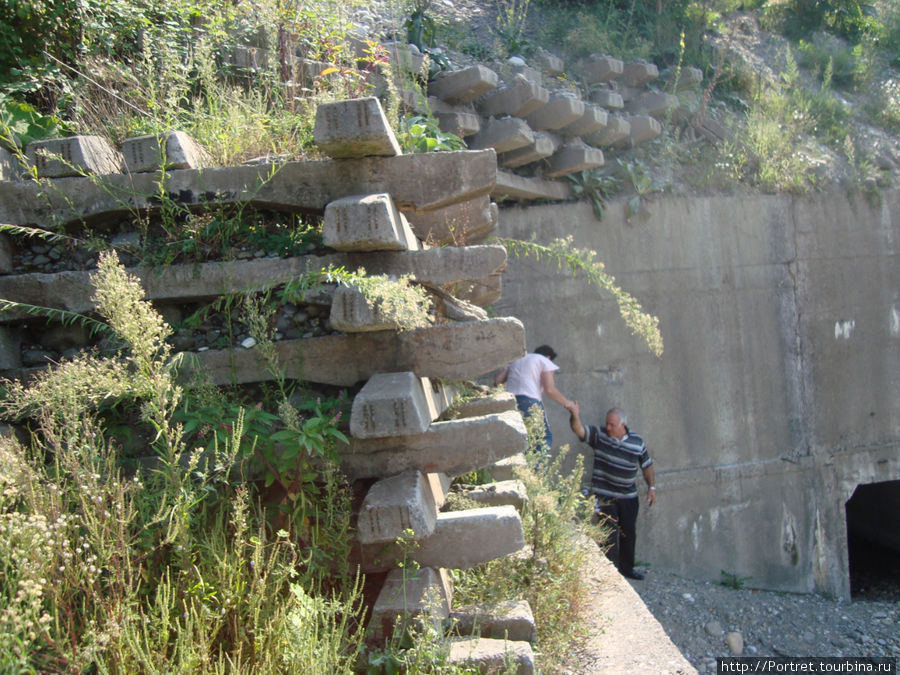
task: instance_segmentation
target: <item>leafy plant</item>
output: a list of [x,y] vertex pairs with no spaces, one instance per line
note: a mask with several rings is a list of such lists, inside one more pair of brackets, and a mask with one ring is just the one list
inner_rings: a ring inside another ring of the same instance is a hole
[[439,127],[437,121],[431,116],[416,115],[406,118],[401,121],[398,139],[404,151],[418,153],[465,150],[467,146],[464,141],[455,135],[443,132]]
[[602,173],[599,169],[588,169],[583,171],[567,175],[574,196],[580,198],[587,198],[590,202],[595,216],[598,221],[602,220],[607,199],[620,188],[621,182],[614,176]]
[[524,54],[531,44],[524,38],[524,34],[530,0],[496,0],[497,8],[497,14],[495,22],[491,29],[500,42],[502,48],[506,56],[514,56]]
[[16,151],[20,148],[24,149],[31,141],[60,137],[69,131],[68,126],[57,116],[41,114],[34,106],[17,101],[0,93],[0,147],[5,146],[9,149]]
[[735,590],[740,590],[744,588],[747,581],[748,581],[753,577],[749,576],[740,576],[734,573],[731,573],[721,570],[721,577],[719,584],[725,587]]

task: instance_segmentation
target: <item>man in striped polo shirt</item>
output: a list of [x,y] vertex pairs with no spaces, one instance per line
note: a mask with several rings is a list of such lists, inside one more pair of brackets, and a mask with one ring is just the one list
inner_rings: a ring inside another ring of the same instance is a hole
[[634,569],[636,530],[639,502],[636,484],[637,473],[639,468],[648,486],[648,503],[651,508],[655,502],[656,492],[653,464],[642,437],[628,429],[626,413],[617,407],[607,411],[605,426],[582,425],[578,403],[574,401],[570,408],[570,426],[579,439],[589,444],[594,451],[590,493],[594,497],[596,513],[608,516],[608,524],[613,528],[607,541],[608,546],[607,555],[617,566],[622,575],[634,579],[644,579],[644,572]]

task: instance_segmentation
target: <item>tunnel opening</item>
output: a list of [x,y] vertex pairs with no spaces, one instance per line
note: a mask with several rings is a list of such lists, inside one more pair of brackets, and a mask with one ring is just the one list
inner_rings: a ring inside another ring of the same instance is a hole
[[900,480],[859,485],[845,505],[851,600],[900,601]]

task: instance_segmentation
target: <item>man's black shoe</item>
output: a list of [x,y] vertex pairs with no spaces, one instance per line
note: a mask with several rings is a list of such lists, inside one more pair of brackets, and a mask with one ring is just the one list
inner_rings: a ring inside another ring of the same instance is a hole
[[645,573],[641,570],[637,569],[633,569],[629,572],[623,572],[622,575],[628,578],[637,580],[641,580],[645,579]]

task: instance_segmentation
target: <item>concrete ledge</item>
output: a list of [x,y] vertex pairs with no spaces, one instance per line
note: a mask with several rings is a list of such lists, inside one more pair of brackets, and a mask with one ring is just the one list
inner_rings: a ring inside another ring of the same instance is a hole
[[505,391],[501,391],[485,396],[481,396],[460,401],[454,401],[443,416],[449,419],[454,419],[492,414],[516,410],[516,401],[514,395]]
[[163,170],[199,169],[209,165],[210,161],[207,153],[190,135],[181,131],[170,131],[165,133],[147,135],[126,139],[122,145],[122,153],[127,170],[133,173]]
[[523,600],[502,602],[481,607],[461,608],[451,611],[449,618],[455,622],[455,631],[461,636],[478,636],[496,639],[534,643],[537,638],[535,621],[529,602]]
[[521,512],[524,505],[528,500],[527,492],[524,484],[519,480],[505,480],[492,483],[461,489],[460,494],[465,497],[486,506],[496,506],[511,505]]
[[533,675],[535,671],[534,655],[530,643],[518,641],[508,641],[489,638],[460,638],[450,642],[449,664],[462,667],[472,668],[481,673],[509,673],[508,663],[514,666],[514,672],[518,675]]
[[508,172],[498,171],[495,185],[491,194],[494,199],[498,201],[509,199],[517,199],[528,200],[545,199],[557,201],[572,199],[571,187],[566,183],[559,181],[551,181],[538,178],[532,178],[522,177]]
[[498,86],[499,80],[497,73],[480,64],[461,70],[446,73],[429,83],[428,90],[429,94],[435,96],[448,103],[455,104],[468,103]]

